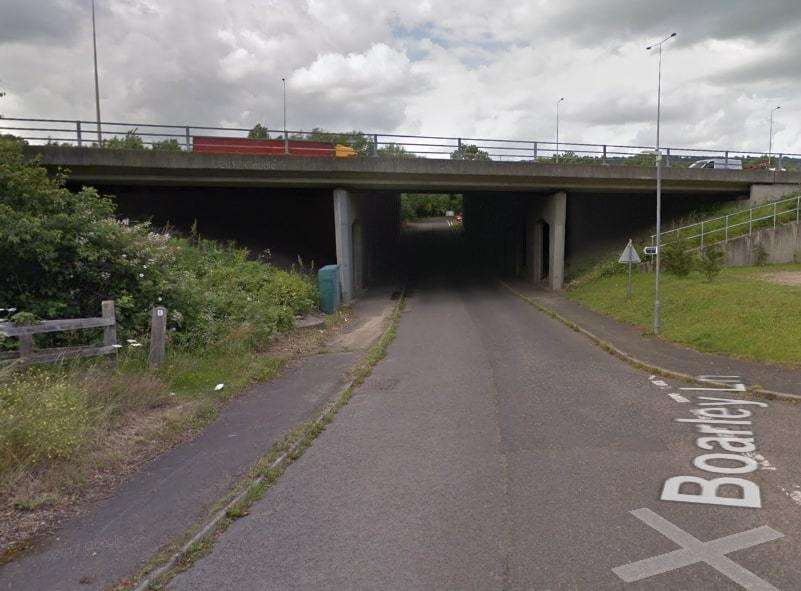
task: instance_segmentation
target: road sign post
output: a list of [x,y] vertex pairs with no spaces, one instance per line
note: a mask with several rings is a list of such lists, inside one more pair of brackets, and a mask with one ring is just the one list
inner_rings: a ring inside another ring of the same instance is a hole
[[630,300],[632,296],[632,272],[633,264],[641,262],[640,258],[635,248],[634,248],[632,240],[630,239],[619,259],[619,263],[627,263],[628,267],[627,300]]

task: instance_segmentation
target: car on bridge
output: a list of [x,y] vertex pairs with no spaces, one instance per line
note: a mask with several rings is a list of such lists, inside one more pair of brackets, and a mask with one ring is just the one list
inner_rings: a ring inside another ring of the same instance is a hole
[[743,167],[741,159],[726,158],[713,158],[711,159],[705,159],[696,161],[690,164],[689,168],[720,169],[725,169],[742,170]]

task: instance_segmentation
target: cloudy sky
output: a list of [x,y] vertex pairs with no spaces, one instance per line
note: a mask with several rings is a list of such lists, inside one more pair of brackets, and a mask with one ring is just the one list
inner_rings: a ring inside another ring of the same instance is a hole
[[[568,141],[653,144],[655,132],[657,61],[644,47],[674,31],[679,35],[665,46],[663,77],[663,135],[665,144],[690,147],[736,147],[753,150],[767,150],[770,108],[781,104],[776,120],[775,150],[801,153],[801,0],[96,0],[102,107],[104,120],[250,126],[258,121],[281,127],[281,77],[288,78],[289,128],[354,129],[418,134],[553,140],[555,101],[562,96],[560,137]],[[90,0],[0,0],[0,91],[0,114],[10,117],[94,118]]]

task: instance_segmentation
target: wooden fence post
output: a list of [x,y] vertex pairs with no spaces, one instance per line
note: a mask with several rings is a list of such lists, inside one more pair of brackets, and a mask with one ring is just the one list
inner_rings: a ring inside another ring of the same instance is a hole
[[29,334],[23,334],[18,336],[19,344],[19,358],[22,365],[25,365],[29,358],[31,357],[33,349],[33,335]]
[[102,314],[101,314],[104,319],[109,319],[114,321],[114,324],[104,327],[103,342],[103,346],[113,346],[117,344],[115,302],[112,300],[106,300],[101,303]]
[[164,363],[165,355],[166,318],[167,320],[166,308],[159,306],[152,309],[151,324],[150,347],[148,362],[151,368],[156,368]]

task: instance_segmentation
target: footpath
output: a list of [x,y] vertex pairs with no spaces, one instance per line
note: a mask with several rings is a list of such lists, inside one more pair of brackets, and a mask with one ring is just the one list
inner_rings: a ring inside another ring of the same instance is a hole
[[774,393],[793,395],[801,398],[801,370],[696,351],[644,333],[641,328],[622,323],[593,311],[569,299],[562,293],[543,291],[521,281],[507,283],[507,287],[547,313],[556,314],[564,321],[590,334],[597,341],[610,345],[620,352],[644,365],[662,369],[674,374],[683,374],[697,378],[707,376],[714,381],[714,376],[725,379],[729,376],[737,376],[750,390],[767,395]]
[[350,380],[350,374],[364,354],[381,335],[391,316],[395,304],[388,291],[367,296],[353,306],[354,320],[325,346],[323,352],[306,357],[289,366],[274,380],[253,386],[231,401],[221,410],[219,418],[190,443],[175,448],[146,465],[111,496],[68,521],[30,552],[0,568],[0,590],[41,590],[107,589],[138,572],[154,554],[168,547],[209,515],[215,504],[228,494],[256,462],[295,427],[316,416],[325,405],[336,397]]

